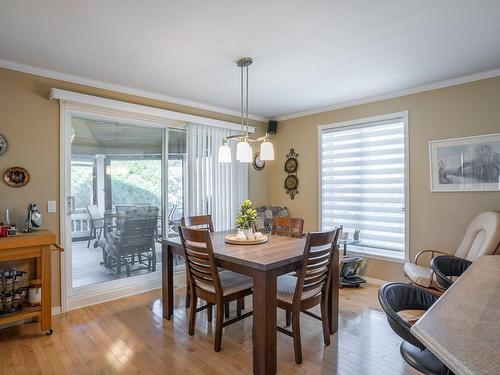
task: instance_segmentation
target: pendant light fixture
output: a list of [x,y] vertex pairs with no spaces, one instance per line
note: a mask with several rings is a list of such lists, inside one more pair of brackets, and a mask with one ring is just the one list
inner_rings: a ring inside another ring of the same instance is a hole
[[229,136],[224,138],[222,146],[219,147],[218,160],[222,163],[227,163],[231,162],[231,149],[228,144],[230,140],[238,140],[236,152],[236,159],[243,163],[248,163],[252,162],[252,149],[249,143],[261,142],[260,151],[260,156],[261,160],[274,160],[274,147],[267,132],[265,136],[258,138],[250,138],[248,130],[249,126],[248,117],[249,112],[248,107],[249,100],[248,93],[249,92],[248,85],[249,81],[248,76],[248,68],[253,62],[252,58],[247,57],[238,60],[237,65],[240,69],[241,73],[240,85],[241,91],[240,105],[241,113],[241,129],[243,134]]

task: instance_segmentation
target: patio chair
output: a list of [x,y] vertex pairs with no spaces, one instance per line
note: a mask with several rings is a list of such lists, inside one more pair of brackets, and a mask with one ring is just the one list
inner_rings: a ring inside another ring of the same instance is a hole
[[122,220],[121,228],[119,234],[113,233],[108,233],[103,251],[104,265],[115,272],[120,276],[122,266],[126,266],[126,272],[128,278],[131,272],[131,266],[135,264],[135,259],[137,256],[139,264],[145,265],[152,272],[156,272],[156,264],[155,233],[158,217],[158,207],[138,207],[126,210]]
[[[91,240],[93,239],[100,240],[104,227],[104,218],[97,205],[87,205],[86,207],[88,214],[90,218],[89,223],[90,221],[90,231],[87,246],[89,249]],[[98,230],[98,235],[97,233]]]

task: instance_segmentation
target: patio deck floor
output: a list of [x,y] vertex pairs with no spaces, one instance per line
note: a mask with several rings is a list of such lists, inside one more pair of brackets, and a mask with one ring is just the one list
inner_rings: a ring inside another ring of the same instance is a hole
[[[73,288],[114,280],[121,278],[127,278],[124,267],[120,275],[106,268],[103,263],[102,249],[93,247],[95,240],[91,240],[89,248],[87,248],[87,241],[72,242],[72,270]],[[131,269],[131,277],[143,274],[150,273],[149,269],[145,266],[136,263]],[[161,244],[156,242],[157,266],[157,271],[161,271]]]

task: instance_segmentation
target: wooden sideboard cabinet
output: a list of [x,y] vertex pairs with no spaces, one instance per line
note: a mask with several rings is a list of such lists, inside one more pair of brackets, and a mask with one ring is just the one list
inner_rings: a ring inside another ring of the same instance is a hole
[[56,236],[47,230],[33,233],[23,234],[10,237],[0,238],[0,262],[18,261],[35,259],[35,275],[29,275],[31,279],[37,278],[41,280],[41,284],[42,298],[40,306],[24,306],[20,311],[4,316],[0,316],[0,325],[6,324],[18,321],[37,318],[40,322],[41,330],[46,331],[47,334],[52,334],[52,315],[51,292],[51,257],[52,251],[63,251],[62,247],[56,244]]

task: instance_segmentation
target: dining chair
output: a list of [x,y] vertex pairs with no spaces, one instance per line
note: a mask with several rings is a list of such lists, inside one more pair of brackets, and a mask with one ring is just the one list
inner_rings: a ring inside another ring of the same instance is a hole
[[186,227],[200,229],[207,229],[211,232],[214,232],[214,227],[211,215],[201,215],[199,216],[182,217],[181,220],[181,226]]
[[[99,240],[102,234],[104,226],[104,217],[99,209],[97,205],[87,205],[86,207],[88,214],[90,218],[90,231],[87,246],[89,249],[91,239],[95,239]],[[97,233],[98,230],[98,235]]]
[[[334,251],[338,251],[337,243],[340,231],[335,229],[331,231],[308,233],[303,254],[302,267],[295,277],[289,274],[277,277],[277,307],[286,310],[286,327],[292,326],[292,331],[278,326],[277,330],[293,338],[295,358],[297,364],[302,363],[302,355],[300,329],[300,312],[322,321],[324,344],[330,345],[330,335],[328,319],[328,296],[332,274],[332,262]],[[320,304],[321,317],[308,310]]]
[[[230,302],[252,294],[253,279],[247,276],[227,270],[218,271],[210,237],[210,231],[206,229],[193,229],[185,227],[180,227],[179,233],[184,250],[190,290],[190,304],[188,334],[192,336],[194,332],[196,313],[207,309],[208,321],[212,322],[212,306],[216,305],[216,324],[214,349],[217,353],[221,350],[222,334],[222,328],[252,315],[252,311],[246,313],[229,320],[224,321],[224,305]],[[205,306],[197,307],[197,297],[207,302]]]
[[303,236],[304,219],[300,218],[283,217],[279,216],[275,216],[273,219],[271,233],[272,234],[291,237],[300,238]]
[[[207,229],[211,232],[214,232],[214,228],[212,219],[212,215],[202,215],[198,216],[182,217],[181,220],[181,227],[185,227],[197,229]],[[190,308],[190,286],[186,269],[186,287],[185,304],[185,308]]]
[[[205,215],[185,217],[181,217],[181,226],[197,229],[207,229],[211,232],[214,232],[214,227],[211,214]],[[189,284],[190,283],[186,282],[186,287],[185,308],[190,308],[190,289]],[[239,316],[241,312],[245,307],[244,297],[240,300],[238,300],[237,307],[237,313]],[[229,316],[230,308],[229,303],[226,303],[225,308],[225,317],[228,318]],[[219,272],[223,269],[219,268]],[[186,278],[188,277],[186,273]]]

